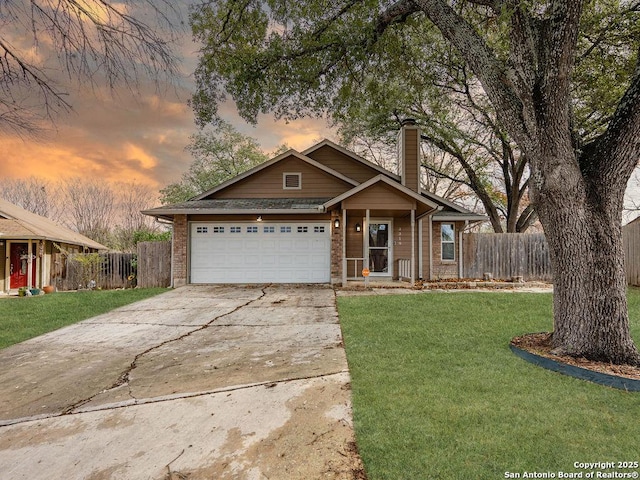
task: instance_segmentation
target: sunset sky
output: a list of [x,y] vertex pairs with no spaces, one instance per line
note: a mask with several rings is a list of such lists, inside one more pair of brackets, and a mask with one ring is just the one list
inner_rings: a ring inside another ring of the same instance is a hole
[[[111,92],[102,85],[91,88],[83,88],[73,84],[65,84],[73,110],[58,117],[54,125],[37,139],[23,138],[13,132],[0,129],[0,176],[6,179],[19,179],[34,176],[54,181],[75,177],[97,178],[109,182],[135,182],[147,185],[157,191],[171,183],[178,182],[193,160],[185,148],[189,142],[189,136],[197,131],[193,114],[187,102],[194,90],[193,72],[198,60],[198,45],[193,43],[188,27],[181,35],[175,51],[181,62],[181,74],[174,85],[156,89],[148,79],[141,84],[138,94],[121,87]],[[270,153],[284,143],[298,150],[303,150],[325,137],[337,141],[335,132],[328,128],[325,121],[316,119],[303,119],[288,124],[268,116],[261,116],[255,128],[239,118],[232,103],[228,102],[220,108],[224,119],[236,127],[241,133],[254,137],[265,152]],[[637,174],[630,181],[628,204],[635,203],[640,204],[640,181]],[[194,0],[183,0],[180,5],[185,23],[187,18],[187,4]],[[5,35],[7,27],[14,27],[5,19],[0,25]],[[636,217],[625,213],[626,219]],[[24,29],[17,30],[24,36]]]
[[[110,92],[101,86],[96,90],[64,85],[70,93],[69,101],[73,106],[73,112],[62,114],[40,139],[23,138],[11,132],[0,131],[0,174],[5,178],[25,178],[33,176],[54,180],[77,176],[103,179],[107,181],[134,181],[149,185],[158,190],[170,183],[179,181],[181,174],[189,168],[192,158],[185,150],[190,136],[197,131],[192,111],[187,102],[194,90],[193,71],[196,65],[198,46],[192,42],[190,31],[185,31],[176,50],[181,62],[182,75],[174,86],[164,87],[161,92],[149,84],[143,84],[137,94],[123,88]],[[255,137],[264,151],[270,153],[283,143],[301,151],[324,137],[336,139],[324,121],[312,119],[302,120],[287,124],[267,116],[260,117],[257,127],[249,125],[237,116],[234,105],[230,102],[221,109],[224,118],[244,134]]]

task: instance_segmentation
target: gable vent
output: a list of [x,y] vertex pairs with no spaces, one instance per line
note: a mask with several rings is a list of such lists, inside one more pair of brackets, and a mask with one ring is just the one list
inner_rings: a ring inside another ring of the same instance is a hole
[[301,173],[283,173],[283,189],[301,189]]

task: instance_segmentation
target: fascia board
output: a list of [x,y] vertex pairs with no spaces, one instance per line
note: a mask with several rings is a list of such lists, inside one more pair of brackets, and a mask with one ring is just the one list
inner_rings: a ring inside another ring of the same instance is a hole
[[272,214],[322,214],[326,212],[322,207],[314,209],[209,209],[205,208],[197,209],[173,209],[149,211],[143,211],[142,213],[150,216],[167,218],[165,216],[178,215],[233,215],[256,214],[261,214],[265,215]]
[[433,221],[472,221],[477,222],[488,221],[489,219],[487,216],[477,215],[478,214],[462,215],[433,214]]

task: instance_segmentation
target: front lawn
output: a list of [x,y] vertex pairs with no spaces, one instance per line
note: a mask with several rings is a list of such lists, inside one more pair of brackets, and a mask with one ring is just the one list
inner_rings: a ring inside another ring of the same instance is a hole
[[[552,294],[458,292],[339,298],[338,306],[352,380],[354,419],[358,445],[370,480],[427,479],[497,479],[524,472],[555,473],[556,477],[528,477],[533,478],[561,478],[558,472],[582,473],[584,479],[590,470],[574,467],[574,462],[639,462],[640,416],[640,393],[628,393],[578,380],[531,365],[510,352],[510,338],[526,333],[552,330]],[[628,294],[633,337],[640,342],[640,292],[634,289]],[[606,473],[640,471],[636,469],[602,470]]]
[[0,348],[4,348],[45,333],[109,311],[118,307],[168,291],[166,288],[150,288],[147,289],[109,290],[97,291],[59,292],[48,295],[42,295],[31,297],[10,297],[0,299]]

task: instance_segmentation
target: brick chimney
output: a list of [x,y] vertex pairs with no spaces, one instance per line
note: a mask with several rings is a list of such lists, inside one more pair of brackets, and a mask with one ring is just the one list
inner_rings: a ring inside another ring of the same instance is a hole
[[409,118],[403,120],[399,134],[398,142],[399,156],[399,173],[402,185],[420,194],[420,130],[414,119]]

